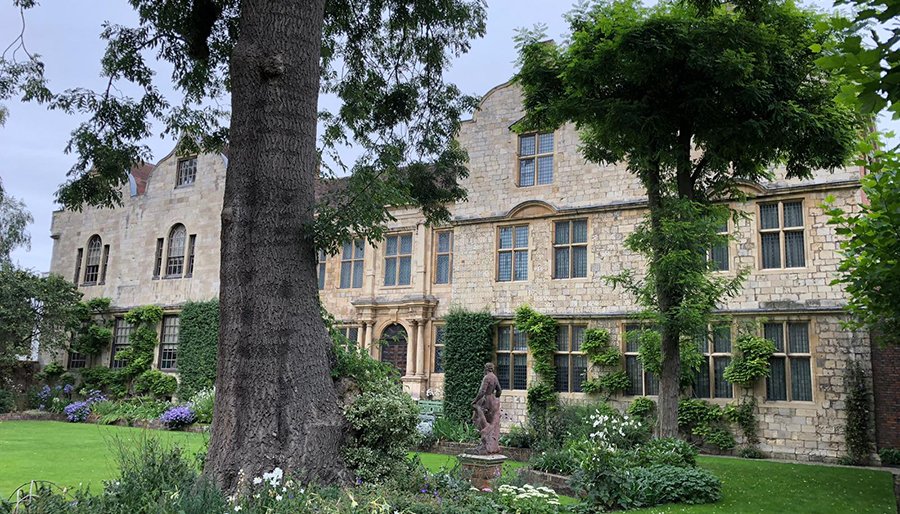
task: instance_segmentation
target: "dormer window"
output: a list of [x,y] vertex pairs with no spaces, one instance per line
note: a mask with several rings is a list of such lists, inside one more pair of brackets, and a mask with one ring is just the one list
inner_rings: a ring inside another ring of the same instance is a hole
[[554,137],[553,133],[519,135],[518,187],[552,184],[553,180]]
[[179,160],[177,166],[177,174],[176,187],[180,187],[192,185],[194,184],[196,178],[197,168],[197,157],[193,157]]

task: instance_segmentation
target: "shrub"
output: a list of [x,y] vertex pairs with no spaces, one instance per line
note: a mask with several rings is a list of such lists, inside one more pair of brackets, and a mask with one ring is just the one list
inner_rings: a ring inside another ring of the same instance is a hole
[[8,389],[0,389],[0,414],[4,413],[13,412],[16,410],[16,405],[15,396],[14,392]]
[[190,402],[193,406],[197,418],[197,422],[208,424],[212,422],[213,411],[215,396],[215,387],[206,388],[196,393],[190,400]]
[[190,398],[200,390],[211,387],[215,384],[219,321],[219,302],[217,298],[206,302],[187,302],[179,315],[178,366],[179,376],[178,397],[183,400]]
[[694,468],[687,468],[664,465],[654,465],[646,468],[633,468],[629,470],[631,474],[630,480],[634,486],[629,489],[637,493],[630,499],[633,503],[626,507],[648,507],[671,503],[699,504],[716,502],[720,498],[721,490],[721,482],[716,476],[705,470]]
[[632,455],[632,465],[643,467],[654,465],[664,465],[678,467],[695,467],[698,450],[691,444],[681,439],[675,438],[661,438],[652,440],[637,447]]
[[579,462],[574,454],[567,448],[562,450],[550,450],[534,454],[531,459],[530,463],[533,468],[540,471],[562,475],[571,475],[579,468]]
[[93,366],[95,367],[85,368],[80,371],[82,382],[81,388],[92,390],[108,391],[111,385],[116,382],[116,371],[104,366]]
[[464,422],[470,419],[472,414],[471,403],[474,399],[483,378],[483,364],[493,361],[493,345],[495,321],[488,312],[470,312],[460,308],[453,308],[446,317],[445,343],[443,361],[445,371],[444,390],[444,416],[457,422]]
[[878,453],[882,464],[886,466],[896,466],[900,465],[900,450],[887,448],[881,448]]
[[518,448],[531,448],[533,437],[531,431],[526,426],[520,425],[515,425],[510,428],[508,433],[500,435],[500,445],[503,446]]
[[751,446],[747,447],[739,449],[739,457],[747,459],[765,459],[766,455],[756,447]]
[[847,418],[844,432],[847,443],[850,463],[854,465],[864,465],[868,462],[872,446],[869,435],[870,429],[869,417],[870,413],[869,400],[870,396],[865,374],[858,362],[852,361],[847,369],[845,383],[848,389],[847,400]]
[[645,397],[638,397],[628,406],[627,411],[630,414],[644,418],[653,413],[656,408],[656,404],[652,399]]
[[759,443],[758,432],[758,422],[755,414],[757,402],[755,397],[751,397],[739,404],[731,403],[726,406],[723,415],[725,419],[738,425],[744,435],[747,445],[752,447]]
[[537,514],[554,514],[559,512],[559,500],[557,494],[552,489],[545,487],[534,487],[530,485],[519,487],[504,484],[498,487],[498,504],[503,507],[505,512]]
[[417,434],[418,414],[415,402],[404,392],[399,384],[390,380],[382,380],[380,385],[371,387],[354,398],[352,403],[345,408],[345,416],[351,428],[351,433],[343,449],[345,461],[358,478],[366,482],[380,482],[387,478],[405,460],[408,450],[416,444]]
[[191,425],[196,422],[196,416],[190,404],[173,407],[164,412],[159,418],[161,423],[169,430],[177,430]]
[[60,376],[66,371],[64,366],[58,362],[52,362],[43,366],[40,372],[35,375],[36,379],[41,381],[52,382]]
[[475,442],[479,440],[479,434],[475,426],[469,421],[460,423],[448,418],[438,418],[433,422],[432,427],[433,435],[437,441],[448,442],[460,442],[464,443]]
[[174,376],[163,373],[157,370],[148,370],[141,374],[135,381],[133,386],[135,393],[142,394],[152,394],[158,397],[169,397],[174,394],[178,386],[178,381]]
[[64,408],[64,412],[67,417],[68,421],[76,423],[84,422],[91,413],[91,408],[93,404],[106,401],[106,398],[98,391],[92,391],[88,398],[82,401],[77,401],[70,404]]

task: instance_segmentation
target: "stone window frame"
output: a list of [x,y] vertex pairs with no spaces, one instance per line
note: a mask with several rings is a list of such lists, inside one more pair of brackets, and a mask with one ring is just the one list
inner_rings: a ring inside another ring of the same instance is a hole
[[[454,233],[452,229],[434,230],[433,242],[434,254],[433,265],[434,273],[433,280],[434,284],[441,286],[449,285],[452,283],[453,265],[454,241]],[[441,256],[447,256],[447,282],[440,282],[438,278],[439,261]],[[449,250],[445,251],[441,251],[440,246],[440,239],[441,235],[448,235],[449,239]]]
[[157,238],[155,251],[154,258],[154,268],[153,279],[158,280],[161,275],[164,251],[164,244],[165,238]]
[[[731,247],[732,241],[730,240],[720,245],[715,245],[711,246],[708,252],[708,260],[714,264],[716,264],[716,260],[714,257],[714,253],[718,247],[725,253],[725,268],[713,267],[713,273],[720,273],[724,274],[733,271],[732,261],[733,253]],[[732,221],[731,219],[727,219],[724,225],[724,229],[717,230],[717,234],[723,234],[728,235],[730,232]]]
[[[532,275],[531,265],[532,233],[531,224],[518,222],[500,225],[496,225],[495,236],[495,263],[494,267],[495,275],[494,274],[495,282],[502,283],[528,282]],[[506,253],[511,254],[510,267],[510,278],[507,280],[501,280],[500,269],[501,255]],[[526,261],[525,269],[526,277],[521,279],[516,279],[516,269],[517,255],[524,251],[525,253],[524,257]],[[501,248],[501,232],[505,229],[512,229],[512,246],[509,248]],[[517,229],[525,227],[527,231],[527,238],[525,246],[516,246],[516,235]]]
[[194,155],[192,156],[185,156],[178,159],[176,165],[176,182],[175,189],[190,187],[195,184],[199,165],[198,156]]
[[[353,240],[342,245],[341,262],[341,272],[339,284],[339,289],[357,289],[362,288],[363,282],[365,259],[365,240],[358,238],[354,238]],[[344,268],[346,265],[350,271],[347,285],[344,285]],[[356,270],[359,266],[359,279],[358,286],[355,280],[357,275]],[[348,247],[350,251],[348,257],[347,253]]]
[[[529,365],[527,341],[527,334],[516,329],[514,323],[499,323],[494,330],[494,356],[495,370],[502,389],[506,391],[526,391],[528,387],[528,373]],[[504,382],[500,372],[500,356],[507,356],[508,368],[509,375]],[[524,369],[524,379],[520,382],[516,381],[516,369]],[[508,330],[508,335],[504,337],[509,345],[500,346],[501,334],[504,330]],[[516,335],[524,339],[524,347],[516,345]],[[524,364],[520,363],[524,360]]]
[[178,341],[180,330],[180,319],[178,314],[167,314],[162,317],[161,324],[159,351],[159,356],[157,365],[159,370],[164,371],[177,371],[177,361]]
[[[392,289],[397,288],[408,288],[413,286],[413,260],[415,240],[415,233],[410,231],[403,231],[391,233],[386,235],[382,249],[382,255],[383,271],[382,276],[383,280],[382,284],[384,288]],[[401,263],[403,259],[408,259],[409,263],[407,282],[401,284]],[[387,272],[390,266],[394,268],[394,284],[387,284]],[[409,236],[409,253],[403,253],[403,239]],[[389,240],[396,240],[395,253],[389,254]]]
[[82,286],[89,286],[96,285],[99,281],[102,264],[102,256],[103,246],[102,239],[98,234],[94,234],[88,240],[84,260],[84,274]]
[[100,277],[99,285],[104,285],[106,281],[110,250],[110,245],[106,244],[103,248],[103,252]]
[[[759,257],[757,261],[758,271],[762,272],[775,273],[787,271],[800,271],[808,269],[810,257],[809,240],[810,233],[808,229],[811,225],[807,205],[810,203],[806,197],[790,197],[773,200],[758,202],[756,210],[757,236],[757,243],[759,250]],[[789,233],[802,233],[803,240],[801,248],[803,252],[803,265],[788,267],[786,261],[787,243],[785,235]],[[778,234],[779,244],[779,267],[764,267],[763,234]],[[784,218],[784,204],[800,203],[800,218],[803,225],[797,226],[785,227]],[[778,228],[762,229],[763,206],[777,205],[778,217]]]
[[432,370],[432,374],[438,374],[442,375],[446,372],[443,367],[443,354],[445,346],[446,328],[446,323],[434,323],[433,343]]
[[78,369],[82,369],[87,367],[87,356],[78,352],[69,350],[67,358],[67,370]]
[[84,254],[84,248],[78,248],[76,254],[75,270],[74,274],[73,283],[77,285],[79,284],[79,282]]
[[[816,365],[813,356],[818,341],[815,329],[815,320],[810,317],[783,317],[779,316],[768,319],[760,325],[760,336],[765,338],[765,325],[782,324],[783,351],[776,351],[773,355],[773,359],[785,359],[785,400],[769,399],[769,393],[768,389],[771,376],[767,377],[764,384],[763,399],[765,404],[772,405],[793,404],[806,406],[817,403],[816,372]],[[792,355],[796,359],[804,359],[809,361],[810,381],[810,400],[793,400],[791,360]],[[790,352],[789,328],[790,324],[805,324],[807,328],[807,336],[808,352]]]
[[[557,324],[556,349],[554,353],[554,365],[557,371],[557,376],[554,386],[555,392],[569,394],[583,393],[582,384],[588,378],[590,371],[590,365],[587,360],[587,356],[580,348],[576,349],[574,344],[576,329],[581,329],[581,343],[583,343],[584,332],[589,328],[589,322],[574,320],[570,322],[561,323]],[[560,386],[559,380],[561,366],[559,366],[557,358],[561,356],[566,356],[566,385],[564,391]],[[576,359],[583,359],[584,372],[579,382],[573,375]],[[560,337],[562,333],[566,334],[565,338],[566,347],[564,351],[560,346]]]
[[[518,188],[543,186],[552,185],[556,174],[556,161],[555,156],[557,145],[556,131],[550,132],[531,132],[517,135],[516,142],[516,158],[514,175],[515,179],[515,183]],[[539,161],[548,157],[551,159],[550,176],[550,182],[539,183]],[[533,161],[532,179],[530,184],[523,184],[522,177],[522,164],[527,161]],[[523,139],[534,138],[534,153],[529,154],[523,153],[522,148]],[[550,136],[552,148],[550,152],[540,152],[540,143],[542,136]]]
[[320,249],[316,251],[317,259],[317,286],[318,290],[324,290],[325,288],[327,276],[327,264],[328,256],[325,250]]
[[[716,362],[727,362],[720,371],[724,372],[724,368],[733,360],[736,329],[732,323],[713,323],[705,328],[703,333],[694,338],[704,359],[706,374],[708,381],[707,391],[701,395],[697,389],[700,379],[700,370],[696,376],[691,391],[691,397],[707,400],[734,400],[736,384],[731,384],[730,395],[718,395],[716,380],[720,374],[716,372]],[[717,342],[717,332],[722,333],[727,328],[729,351],[719,351],[716,346]],[[723,376],[722,381],[727,382]]]
[[188,236],[187,255],[185,266],[185,271],[184,278],[191,278],[193,274],[195,258],[196,240],[197,237],[196,234],[191,234]]
[[114,318],[114,328],[109,363],[110,369],[121,369],[127,366],[127,362],[123,360],[115,360],[116,353],[130,346],[130,335],[135,330],[135,326],[127,322],[124,317],[120,316]]
[[[184,274],[185,268],[188,243],[188,232],[183,223],[176,223],[170,228],[166,242],[165,261],[165,274],[163,278],[168,279],[182,278]],[[173,240],[177,235],[180,239],[180,254],[174,253],[179,251],[178,246],[173,247]]]
[[[589,251],[591,228],[590,218],[586,217],[571,217],[567,218],[554,219],[551,224],[551,276],[553,280],[589,280],[590,276],[591,252]],[[573,247],[585,247],[585,276],[581,277],[572,277],[574,269],[574,254]],[[568,277],[557,277],[557,249],[563,249],[565,248],[569,250]],[[586,239],[582,242],[574,242],[574,222],[584,221],[586,225]],[[568,223],[569,228],[568,243],[557,243],[557,225],[563,223]]]
[[[653,330],[650,326],[645,323],[638,322],[632,320],[620,322],[621,346],[621,350],[623,357],[623,366],[627,375],[628,371],[629,362],[633,362],[635,366],[639,368],[639,372],[641,376],[640,389],[627,389],[623,392],[623,396],[634,397],[648,396],[649,397],[658,397],[659,387],[659,377],[645,371],[639,357],[639,341],[635,340],[635,344],[629,348],[629,332],[638,332],[644,330]],[[656,390],[656,394],[648,394],[648,390],[652,390]],[[632,381],[632,388],[636,388],[636,384]]]
[[352,345],[357,345],[360,327],[357,323],[353,322],[344,322],[346,323],[339,324],[335,327],[350,343]]

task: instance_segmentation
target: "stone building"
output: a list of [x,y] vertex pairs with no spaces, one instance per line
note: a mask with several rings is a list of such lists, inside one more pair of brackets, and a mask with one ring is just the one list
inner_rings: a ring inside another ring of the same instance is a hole
[[[526,303],[560,321],[557,388],[569,401],[589,401],[580,384],[589,366],[579,346],[586,327],[607,328],[625,355],[623,366],[633,385],[612,401],[619,403],[658,393],[658,380],[642,370],[635,345],[626,342],[625,333],[640,326],[631,318],[638,308],[630,296],[609,286],[601,277],[643,266],[641,257],[624,248],[624,241],[644,216],[646,203],[640,183],[622,164],[602,166],[586,162],[578,151],[578,133],[569,125],[547,134],[516,135],[509,127],[523,116],[519,90],[505,83],[487,93],[473,119],[463,122],[458,139],[469,154],[468,201],[451,206],[452,222],[443,227],[427,227],[420,212],[398,208],[385,241],[348,243],[336,257],[320,255],[319,280],[322,300],[345,332],[380,359],[398,366],[408,393],[417,398],[442,393],[442,318],[454,304],[473,310],[486,309],[499,320],[495,340],[498,375],[505,390],[503,405],[506,427],[525,418],[525,390],[533,375],[526,338],[511,325],[515,309]],[[751,199],[732,207],[746,215],[722,229],[738,234],[736,242],[710,251],[724,275],[750,270],[743,292],[722,309],[733,316],[732,324],[712,327],[695,395],[723,406],[742,393],[721,376],[731,358],[732,344],[742,323],[764,321],[757,330],[778,346],[772,377],[751,391],[759,401],[763,452],[800,460],[834,460],[846,451],[842,430],[845,417],[844,370],[851,359],[871,370],[871,352],[867,334],[844,331],[841,326],[846,296],[839,286],[830,285],[839,261],[837,237],[820,204],[830,195],[837,206],[850,210],[860,201],[858,169],[817,173],[811,181],[787,180],[777,169],[775,181],[744,186]],[[140,305],[155,304],[165,308],[155,366],[166,371],[177,371],[178,310],[187,301],[215,298],[218,290],[220,221],[227,157],[223,155],[178,156],[170,153],[156,165],[134,170],[122,208],[54,213],[51,235],[55,240],[51,271],[76,280],[86,297],[111,297],[116,314]],[[127,342],[128,325],[118,318],[112,346],[91,364],[78,355],[67,355],[68,366],[117,365],[113,352]]]

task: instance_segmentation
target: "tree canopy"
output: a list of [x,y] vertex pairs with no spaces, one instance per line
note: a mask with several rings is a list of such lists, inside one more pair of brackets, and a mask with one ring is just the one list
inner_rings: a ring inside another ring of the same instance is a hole
[[562,44],[547,41],[541,29],[520,33],[520,69],[514,80],[523,87],[526,115],[518,124],[518,130],[552,130],[570,121],[580,130],[583,156],[595,163],[627,162],[628,169],[640,179],[648,194],[648,218],[627,241],[627,246],[647,257],[648,270],[641,279],[629,271],[610,279],[636,294],[646,317],[662,328],[660,422],[662,435],[674,435],[680,372],[679,340],[706,325],[717,303],[739,291],[742,274],[730,279],[714,275],[706,254],[710,246],[727,240],[710,229],[728,219],[728,209],[721,203],[744,198],[737,186],[774,178],[773,167],[783,166],[786,177],[809,178],[815,169],[832,169],[843,165],[853,151],[859,125],[854,111],[833,101],[844,82],[835,74],[817,67],[811,46],[828,44],[836,37],[823,16],[782,1],[741,2],[725,7],[713,1],[690,4],[663,2],[648,8],[633,0],[596,2],[578,7],[567,16],[572,32]]

